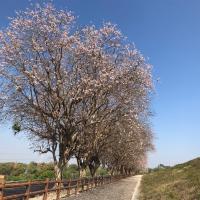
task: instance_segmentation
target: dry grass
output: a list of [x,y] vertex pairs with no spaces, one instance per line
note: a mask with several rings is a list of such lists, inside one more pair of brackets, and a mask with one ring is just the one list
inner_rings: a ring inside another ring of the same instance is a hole
[[142,200],[199,200],[200,198],[200,158],[196,159],[183,164],[177,165],[173,167],[165,169],[159,169],[155,171],[145,175],[143,177],[141,185],[141,194],[139,199]]

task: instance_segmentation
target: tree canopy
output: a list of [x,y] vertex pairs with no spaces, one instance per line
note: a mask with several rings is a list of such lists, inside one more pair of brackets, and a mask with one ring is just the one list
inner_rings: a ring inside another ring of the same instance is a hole
[[80,170],[89,167],[93,176],[97,168],[101,164],[116,172],[130,172],[145,165],[147,151],[152,150],[152,133],[150,125],[150,103],[153,86],[152,85],[151,67],[133,44],[129,44],[116,25],[107,22],[101,27],[96,27],[92,25],[79,28],[72,13],[64,10],[57,10],[51,3],[34,7],[18,13],[11,21],[8,27],[0,32],[0,56],[1,98],[4,103],[4,110],[14,121],[14,131],[26,133],[34,145],[36,151],[43,153],[52,153],[56,177],[61,179],[63,169],[72,157],[76,157]]

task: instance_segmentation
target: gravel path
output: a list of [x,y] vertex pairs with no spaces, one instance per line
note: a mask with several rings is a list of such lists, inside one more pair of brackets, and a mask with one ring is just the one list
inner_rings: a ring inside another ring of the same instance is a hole
[[99,187],[89,191],[79,194],[76,196],[72,196],[65,199],[66,200],[136,200],[137,198],[136,196],[137,192],[139,185],[141,178],[141,176],[137,175],[139,176],[134,176],[129,178],[123,179],[119,181]]

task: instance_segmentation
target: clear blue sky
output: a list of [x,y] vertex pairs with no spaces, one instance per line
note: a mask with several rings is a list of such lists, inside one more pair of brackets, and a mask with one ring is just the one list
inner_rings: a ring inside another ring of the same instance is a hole
[[[152,108],[155,113],[152,123],[155,134],[155,141],[156,151],[149,156],[149,166],[155,166],[160,163],[171,165],[192,159],[200,155],[200,55],[200,0],[105,0],[55,0],[54,2],[57,8],[67,8],[79,16],[78,23],[81,25],[92,23],[98,25],[105,21],[110,21],[117,24],[123,33],[128,37],[129,41],[134,42],[136,46],[154,67],[154,79],[160,78],[160,82],[156,84],[156,93],[154,97]],[[49,161],[50,157],[39,157],[28,149],[28,142],[22,136],[16,137],[12,136],[12,132],[7,125],[0,126],[0,161],[27,161],[35,160],[39,161],[45,159]],[[29,5],[29,0],[7,0],[0,3],[0,29],[8,24],[7,16],[13,16],[15,10],[24,9]]]

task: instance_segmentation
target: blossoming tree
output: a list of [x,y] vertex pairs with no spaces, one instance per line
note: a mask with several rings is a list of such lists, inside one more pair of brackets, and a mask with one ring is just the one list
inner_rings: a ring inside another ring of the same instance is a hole
[[[55,169],[56,178],[61,180],[64,167],[72,156],[76,155],[79,162],[83,161],[92,166],[94,154],[99,164],[104,162],[108,165],[112,163],[113,153],[115,148],[122,150],[122,146],[114,146],[114,142],[121,144],[128,143],[126,151],[126,163],[131,159],[135,158],[135,149],[143,155],[146,151],[143,144],[147,144],[136,126],[131,125],[148,121],[150,96],[152,88],[151,68],[133,45],[129,45],[115,25],[108,23],[99,28],[92,26],[87,26],[81,29],[76,28],[75,18],[71,12],[56,9],[51,3],[43,6],[38,5],[23,12],[18,12],[15,18],[11,19],[9,26],[0,32],[0,74],[2,82],[1,92],[6,100],[5,110],[12,119],[20,125],[20,131],[26,133],[34,145],[36,151],[43,153],[51,152],[53,158]],[[140,143],[138,148],[131,148],[132,144]],[[129,132],[124,128],[120,129],[119,127],[127,127],[128,123]],[[149,143],[151,143],[150,137],[146,137]],[[148,135],[144,128],[143,135]],[[103,151],[108,156],[101,156]],[[105,141],[110,141],[109,146]]]

